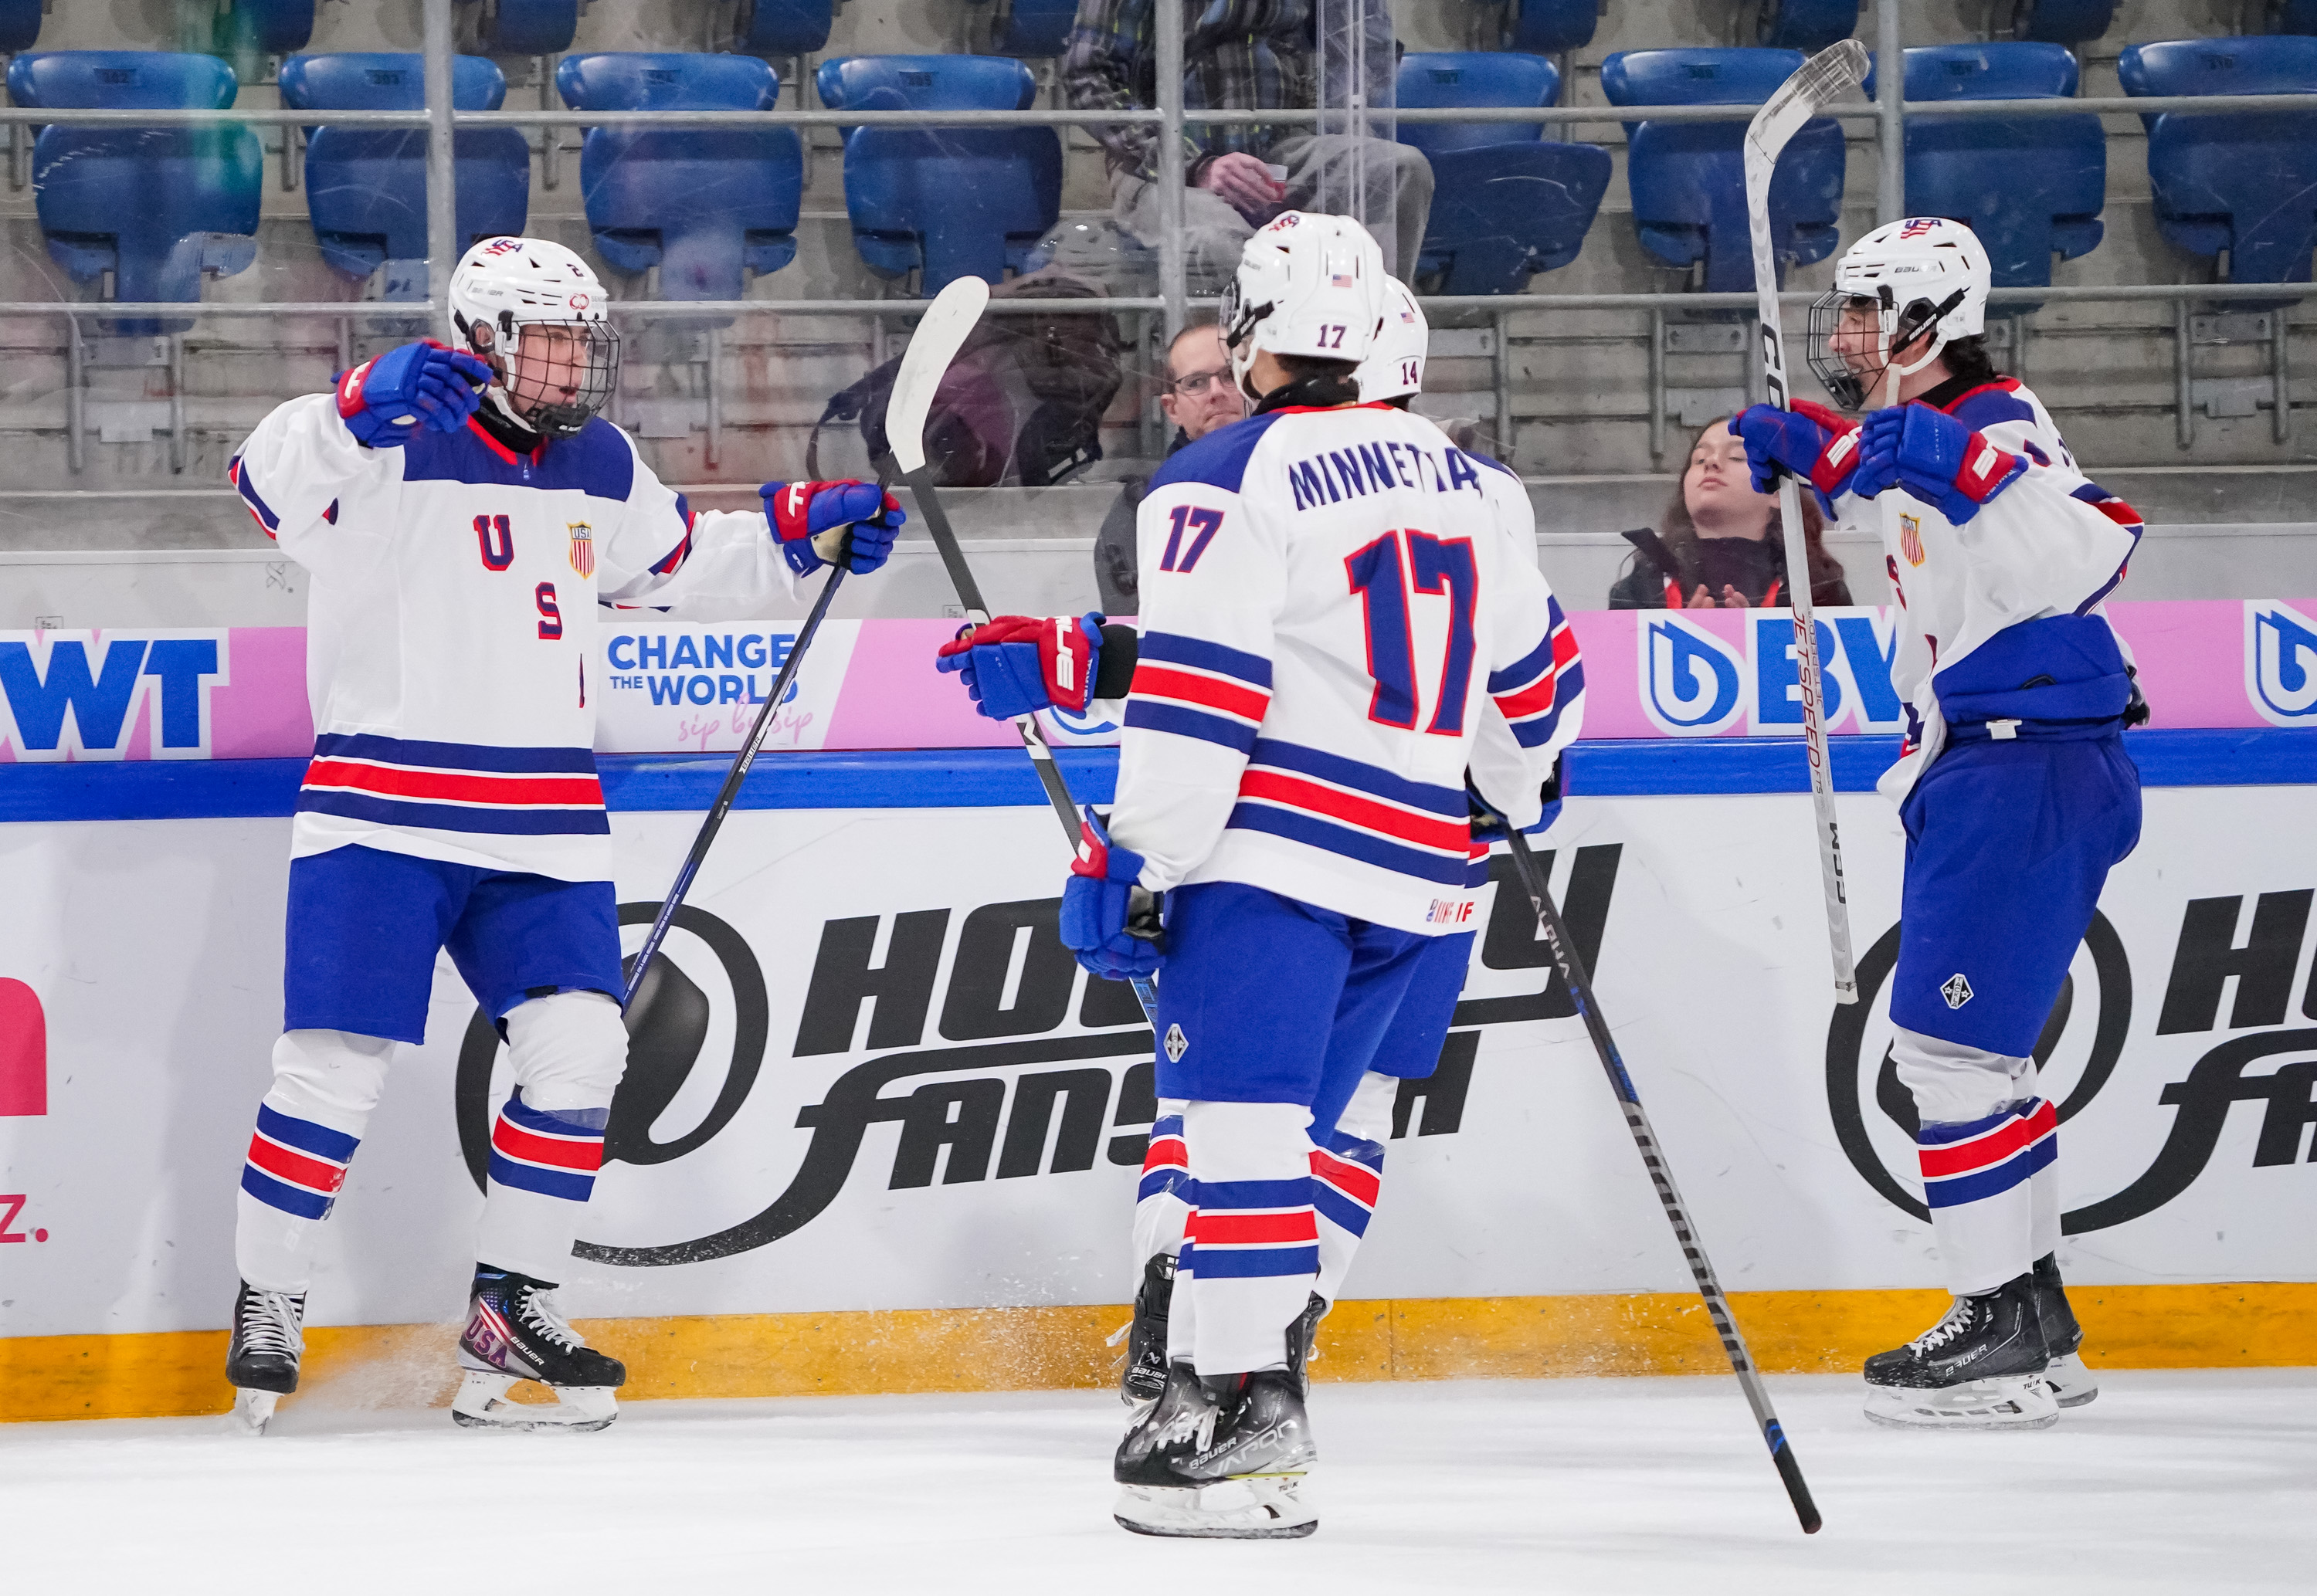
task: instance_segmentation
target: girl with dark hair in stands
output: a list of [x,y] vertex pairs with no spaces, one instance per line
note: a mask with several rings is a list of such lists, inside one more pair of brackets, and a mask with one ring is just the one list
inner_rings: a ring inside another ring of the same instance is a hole
[[[1623,534],[1636,547],[1630,565],[1609,591],[1609,608],[1776,608],[1786,602],[1785,550],[1777,498],[1754,492],[1742,441],[1731,432],[1726,417],[1709,424],[1693,441],[1681,482],[1655,531],[1638,530]],[[1803,512],[1814,604],[1844,607],[1853,603],[1841,566],[1823,546],[1823,519],[1813,495],[1803,495]]]

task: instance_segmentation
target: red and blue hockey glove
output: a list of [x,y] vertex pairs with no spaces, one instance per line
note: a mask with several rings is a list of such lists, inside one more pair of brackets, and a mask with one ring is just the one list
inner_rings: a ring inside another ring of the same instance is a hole
[[[850,479],[832,482],[766,483],[759,488],[767,520],[783,557],[798,575],[804,575],[837,557],[845,557],[848,572],[863,575],[879,569],[889,558],[906,514],[891,494],[881,494],[875,486]],[[849,556],[843,553],[850,528]]]
[[1820,494],[1822,509],[1831,515],[1831,500],[1855,489],[1851,476],[1857,464],[1859,428],[1837,414],[1808,401],[1797,401],[1791,411],[1758,404],[1739,414],[1729,424],[1745,445],[1754,490],[1762,495],[1775,494],[1781,469],[1810,484]]
[[1919,402],[1873,412],[1862,427],[1855,492],[1872,496],[1895,486],[1935,509],[1954,526],[1966,524],[1982,507],[2024,474],[2028,461],[2002,449],[1939,410]]
[[336,407],[341,419],[358,441],[370,448],[398,447],[409,441],[420,426],[445,434],[461,430],[481,403],[482,388],[493,379],[490,369],[473,355],[430,340],[405,344],[344,373],[336,384]]
[[1138,884],[1145,862],[1141,854],[1111,843],[1104,820],[1090,807],[1085,813],[1082,837],[1060,905],[1059,939],[1075,952],[1080,964],[1094,975],[1113,979],[1141,979],[1155,974],[1163,961],[1160,898]]
[[1001,616],[978,627],[962,628],[956,638],[937,649],[936,669],[960,674],[980,713],[992,719],[1013,720],[1040,709],[1056,706],[1077,713],[1085,710],[1100,662],[1104,616],[1091,611],[1081,618]]

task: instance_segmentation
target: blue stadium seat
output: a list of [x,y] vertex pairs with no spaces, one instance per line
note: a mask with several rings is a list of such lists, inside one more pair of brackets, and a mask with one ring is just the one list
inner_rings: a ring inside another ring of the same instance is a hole
[[[1612,175],[1612,157],[1599,147],[1543,140],[1541,123],[1400,123],[1399,139],[1424,151],[1432,165],[1436,192],[1416,276],[1445,295],[1525,292],[1531,274],[1565,265],[1576,258]],[[1512,52],[1440,52],[1405,55],[1398,70],[1397,103],[1400,107],[1547,106],[1556,102],[1560,75],[1552,62],[1541,56]]]
[[37,41],[43,18],[41,0],[0,0],[0,54],[13,54],[32,49]]
[[2116,0],[2029,0],[2018,8],[2014,20],[2015,37],[2019,40],[2067,45],[2086,43],[2104,36],[2113,22]]
[[826,46],[832,24],[835,0],[743,0],[735,22],[733,49],[738,53],[767,56],[798,55],[818,51]]
[[[989,53],[1020,58],[1048,58],[1062,54],[1075,22],[1078,0],[995,0],[996,9],[989,22]],[[980,4],[983,0],[969,0],[969,4]]]
[[235,0],[230,9],[219,13],[214,21],[213,36],[219,51],[265,54],[284,54],[304,49],[309,40],[316,21],[316,0]]
[[1553,53],[1578,49],[1590,43],[1597,25],[1599,13],[1596,0],[1507,0],[1500,36],[1504,49],[1536,53]]
[[[2170,243],[2191,254],[2211,257],[2227,252],[2227,281],[2234,282],[2300,282],[2311,281],[2313,242],[2317,242],[2317,111],[2282,111],[2275,113],[2204,115],[2175,112],[2143,118],[2149,127],[2149,165],[2158,229]],[[2317,93],[2317,36],[2280,35],[2194,40],[2129,46],[2118,60],[2119,79],[2128,95]]]
[[[802,147],[793,129],[595,129],[586,134],[580,171],[586,209],[597,253],[623,273],[660,268],[659,295],[667,299],[738,299],[744,293],[747,272],[774,272],[794,259],[802,183]],[[566,104],[576,111],[773,109],[780,89],[777,76],[762,59],[736,55],[605,53],[568,57],[558,69],[558,86]]]
[[1854,34],[1858,23],[1861,0],[1766,0],[1758,13],[1757,43],[1768,47],[1792,49],[1812,54]]
[[2317,0],[2270,0],[2270,32],[2311,35],[2317,34]]
[[513,56],[557,54],[569,48],[576,34],[580,0],[458,0],[461,5],[479,5],[482,9],[467,19],[478,49],[489,54]]
[[[202,273],[233,275],[253,264],[264,173],[262,150],[256,134],[238,124],[197,128],[125,129],[50,126],[40,130],[32,154],[36,209],[50,255],[74,281],[85,283],[114,271],[117,300],[198,302]],[[210,56],[133,51],[61,51],[18,54],[8,67],[8,87],[16,105],[51,109],[226,109],[234,103],[238,84],[230,67]],[[124,336],[183,332],[191,321],[135,319],[112,323],[109,330]]]
[[[1905,204],[1910,215],[1946,217],[1970,225],[1988,250],[1995,287],[2048,287],[2053,253],[2070,260],[2089,253],[2101,242],[2106,171],[2106,141],[2098,116],[2089,114],[1999,120],[1973,117],[1910,117],[1905,141]],[[2071,98],[2075,94],[2079,66],[2066,49],[2052,43],[1999,42],[1913,49],[1904,52],[1905,97],[1910,101]]]
[[[1059,218],[1062,147],[1053,128],[901,128],[888,126],[845,129],[845,186],[856,248],[872,272],[892,279],[919,268],[926,296],[966,274],[998,282],[1007,266],[1022,271],[1027,253]],[[839,111],[1027,110],[1036,95],[1036,79],[1020,61],[1000,57],[922,56],[851,57],[828,62],[819,69],[817,84],[823,104]]]
[[[1650,254],[1674,266],[1704,264],[1706,292],[1744,292],[1755,288],[1741,154],[1744,122],[1686,123],[1629,122],[1628,176],[1639,238]],[[1760,49],[1674,49],[1612,54],[1602,65],[1602,86],[1611,103],[1622,106],[1676,104],[1758,104],[1803,62],[1800,51]],[[1837,247],[1847,153],[1840,125],[1830,118],[1807,123],[1786,147],[1775,170],[1769,197],[1771,228],[1782,281],[1788,263],[1813,263]]]
[[[312,224],[326,262],[345,276],[364,281],[384,265],[383,299],[416,302],[428,298],[425,132],[324,126],[310,129],[304,172]],[[283,107],[315,111],[425,109],[424,63],[418,54],[353,52],[291,56],[282,65],[279,82]],[[523,232],[527,216],[530,177],[529,147],[519,129],[461,129],[455,134],[458,248],[462,252],[479,238]],[[485,57],[461,56],[453,58],[453,105],[462,111],[500,110],[506,92],[503,72]]]

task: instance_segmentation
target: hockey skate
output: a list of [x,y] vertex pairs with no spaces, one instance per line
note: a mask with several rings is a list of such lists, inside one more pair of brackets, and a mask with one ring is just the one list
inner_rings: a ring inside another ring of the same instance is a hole
[[2044,1377],[2048,1361],[2032,1274],[2022,1274],[1990,1293],[1957,1298],[1938,1324],[1903,1347],[1872,1356],[1865,1363],[1866,1415],[1872,1422],[1901,1429],[2043,1429],[2056,1423],[2060,1409]]
[[2078,1407],[2094,1401],[2099,1393],[2097,1377],[2083,1363],[2080,1352],[2084,1336],[2066,1297],[2054,1254],[2046,1253],[2033,1267],[2037,1307],[2049,1360],[2044,1378],[2061,1409]]
[[1315,1342],[1318,1326],[1329,1310],[1329,1302],[1314,1291],[1310,1297],[1303,1313],[1289,1326],[1286,1333],[1288,1372],[1297,1382],[1300,1392],[1308,1398],[1311,1386],[1310,1367],[1320,1356]]
[[[463,1426],[507,1430],[584,1431],[606,1428],[617,1416],[615,1391],[625,1383],[625,1369],[620,1361],[591,1350],[556,1310],[551,1300],[552,1284],[517,1274],[479,1267],[474,1282],[468,1321],[460,1342],[460,1362],[466,1374],[452,1404],[453,1421]],[[516,1404],[506,1398],[511,1386],[527,1378],[548,1387],[558,1400],[552,1404]]]
[[1130,1323],[1110,1339],[1113,1344],[1123,1336],[1128,1344],[1121,1378],[1122,1400],[1139,1413],[1158,1397],[1166,1386],[1167,1328],[1176,1268],[1175,1255],[1159,1252],[1147,1261]]
[[1123,1439],[1114,1460],[1114,1477],[1121,1487],[1114,1520],[1132,1532],[1158,1537],[1217,1538],[1295,1538],[1317,1529],[1317,1510],[1302,1494],[1305,1473],[1316,1457],[1297,1376],[1284,1370],[1200,1378],[1186,1362],[1170,1365],[1162,1395]]
[[305,1295],[259,1290],[243,1280],[236,1298],[227,1369],[228,1380],[237,1390],[233,1418],[251,1434],[263,1434],[281,1396],[297,1390],[303,1348],[302,1324]]

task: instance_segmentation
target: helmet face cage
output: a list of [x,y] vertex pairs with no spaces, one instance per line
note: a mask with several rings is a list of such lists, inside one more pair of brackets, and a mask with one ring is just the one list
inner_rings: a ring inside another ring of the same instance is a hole
[[[1836,289],[1821,295],[1810,308],[1806,325],[1806,360],[1812,370],[1841,408],[1853,412],[1864,406],[1892,370],[1894,352],[1922,338],[1922,352],[1896,368],[1901,376],[1920,369],[1935,360],[1949,341],[1943,320],[1962,297],[1959,292],[1939,306],[1919,298],[1900,311],[1887,285],[1879,285],[1879,299]],[[1876,323],[1876,362],[1868,370],[1859,370],[1833,351],[1832,340],[1840,328],[1846,309],[1873,307]]]
[[1239,284],[1236,277],[1224,284],[1220,300],[1218,325],[1235,382],[1243,395],[1249,399],[1260,398],[1248,388],[1248,379],[1256,352],[1255,330],[1275,308],[1270,302],[1254,306],[1243,302]]
[[[1832,341],[1840,326],[1845,308],[1855,301],[1867,303],[1856,296],[1831,290],[1816,299],[1809,308],[1806,325],[1805,359],[1813,374],[1842,409],[1854,412],[1864,406],[1873,382],[1883,374],[1881,364],[1869,372],[1857,371],[1832,350]],[[1887,364],[1887,342],[1883,352]]]
[[621,337],[607,320],[515,321],[511,313],[502,312],[498,319],[505,340],[493,337],[490,323],[478,322],[470,328],[469,338],[497,371],[516,416],[544,436],[574,437],[605,406],[617,388],[621,357]]

